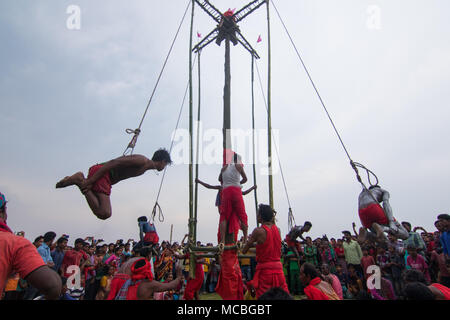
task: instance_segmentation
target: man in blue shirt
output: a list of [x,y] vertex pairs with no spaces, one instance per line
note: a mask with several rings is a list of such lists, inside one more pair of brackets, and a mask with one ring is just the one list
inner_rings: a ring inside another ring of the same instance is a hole
[[440,242],[442,246],[444,255],[445,255],[446,259],[450,259],[450,232],[449,234],[450,228],[450,215],[446,214],[442,214],[437,217],[437,218],[443,230],[440,237]]
[[51,256],[53,260],[54,264],[54,265],[53,269],[60,274],[61,265],[64,258],[65,253],[64,251],[67,245],[68,240],[64,237],[62,237],[57,240],[57,245],[55,249],[51,252]]
[[51,255],[50,248],[57,234],[51,231],[47,232],[44,236],[44,242],[37,250],[39,254],[40,254],[44,261],[48,266],[52,268],[54,267],[54,263]]

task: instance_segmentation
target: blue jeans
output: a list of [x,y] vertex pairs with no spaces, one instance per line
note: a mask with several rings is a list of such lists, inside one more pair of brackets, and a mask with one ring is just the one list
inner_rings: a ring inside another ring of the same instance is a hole
[[251,273],[251,266],[241,266],[242,277],[244,278],[245,277],[248,281],[252,280]]

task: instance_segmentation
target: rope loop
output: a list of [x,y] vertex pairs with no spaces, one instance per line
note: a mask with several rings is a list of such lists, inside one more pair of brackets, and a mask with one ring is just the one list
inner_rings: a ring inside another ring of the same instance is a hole
[[153,208],[152,213],[152,221],[154,222],[155,217],[158,212],[158,218],[159,222],[164,222],[164,217],[162,209],[160,206],[158,202],[156,202]]
[[128,145],[123,154],[124,155],[126,155],[128,150],[132,150],[130,152],[131,155],[133,153],[137,140],[138,137],[141,131],[138,127],[137,129],[133,130],[131,129],[127,129],[125,130],[127,134],[134,134],[134,135]]

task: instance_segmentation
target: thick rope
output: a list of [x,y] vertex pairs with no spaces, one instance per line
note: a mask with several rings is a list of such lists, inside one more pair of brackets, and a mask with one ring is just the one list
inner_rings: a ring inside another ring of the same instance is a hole
[[[166,166],[163,172],[163,176],[162,176],[159,188],[154,207],[153,206],[152,215],[154,219],[154,213],[156,213],[158,209],[158,211],[160,216],[162,216],[162,221],[161,220],[159,221],[164,222],[164,218],[161,207],[159,206],[158,202],[164,181],[165,176],[166,174],[167,166]],[[175,128],[174,133],[176,132],[179,126],[180,121],[185,102],[187,95],[189,87],[189,81],[188,81],[183,98],[180,110]],[[169,154],[171,154],[173,148],[174,142],[174,138],[173,136],[171,143],[169,151]],[[193,63],[191,67],[192,68],[193,68],[197,55],[195,55]]]
[[[299,59],[318,97],[322,106],[325,111],[330,122],[344,150],[350,162],[351,166],[355,172],[358,180],[366,191],[367,191],[371,194],[363,182],[360,176],[355,162],[351,158],[349,153],[330,115],[320,94],[301,56],[287,28],[278,10],[275,5],[273,0],[270,0],[282,24]],[[376,177],[376,175],[369,170],[364,167],[368,171],[369,183],[370,183],[369,171]],[[378,184],[378,177],[377,182]]]
[[[286,183],[281,163],[278,147],[274,138],[274,144],[276,155],[277,153],[278,162],[283,183],[286,196],[290,211],[292,211],[291,209],[291,205],[289,196]],[[266,99],[263,86],[262,83],[258,66],[258,65],[257,61],[255,64],[258,76],[260,87],[266,109],[267,113],[268,112],[268,108]],[[272,132],[272,136],[273,138],[273,134]]]
[[134,135],[127,147],[123,153],[125,156],[129,150],[131,155],[134,150],[139,134],[140,134],[142,125],[147,113],[152,100],[158,86],[163,73],[177,38],[183,23],[189,7],[191,1],[188,1],[188,4],[179,25],[176,33],[164,62],[161,70],[157,79],[157,81],[154,87],[147,105],[144,113],[139,124],[138,128],[134,130],[130,129],[126,129],[127,134],[134,134]]

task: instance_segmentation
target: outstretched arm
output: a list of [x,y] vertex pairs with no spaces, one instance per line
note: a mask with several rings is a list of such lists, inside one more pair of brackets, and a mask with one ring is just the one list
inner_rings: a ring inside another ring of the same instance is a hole
[[43,266],[31,272],[25,279],[29,284],[40,291],[45,296],[46,300],[54,300],[58,299],[61,293],[62,283],[61,278],[55,271],[51,269],[47,266]]
[[242,192],[243,195],[247,195],[249,193],[254,190],[256,190],[257,186],[255,185],[253,186],[247,190]]
[[180,284],[183,278],[181,269],[178,265],[176,270],[177,274],[177,278],[172,281],[168,283],[162,283],[154,280],[142,283],[138,288],[137,293],[137,298],[140,300],[149,300],[153,299],[153,292],[162,292],[171,290],[175,290]]
[[205,188],[210,189],[220,190],[221,188],[221,186],[219,185],[213,185],[215,186],[206,183],[198,179],[196,179],[195,182],[200,184],[205,187]]

